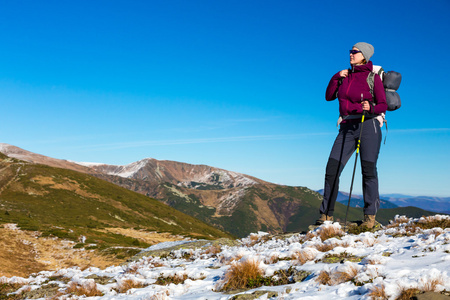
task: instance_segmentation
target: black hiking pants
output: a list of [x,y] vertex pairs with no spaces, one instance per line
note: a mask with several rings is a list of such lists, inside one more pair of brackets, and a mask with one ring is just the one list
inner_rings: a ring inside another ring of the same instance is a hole
[[[326,170],[323,200],[320,209],[320,213],[332,216],[334,212],[334,208],[339,189],[339,178],[346,164],[356,149],[361,127],[361,122],[356,123],[346,123],[340,125],[339,133],[332,148],[327,165]],[[379,194],[377,169],[376,165],[381,144],[382,136],[380,125],[376,118],[365,120],[361,137],[360,150],[362,177],[364,204],[364,215],[375,215],[380,205]]]

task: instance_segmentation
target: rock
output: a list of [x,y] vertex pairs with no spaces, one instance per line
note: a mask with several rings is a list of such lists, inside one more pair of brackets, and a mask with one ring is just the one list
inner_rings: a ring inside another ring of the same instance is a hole
[[424,292],[426,293],[418,294],[412,299],[423,300],[450,300],[450,296],[441,293],[433,292]]
[[257,291],[247,294],[239,294],[234,296],[229,299],[232,300],[251,300],[256,299],[262,296],[267,294],[267,298],[269,299],[273,297],[277,297],[278,296],[278,292],[270,291],[266,291],[260,290],[262,291]]
[[321,261],[324,263],[332,264],[337,263],[343,263],[347,261],[354,262],[361,262],[364,257],[353,256],[348,254],[346,252],[336,255],[327,255],[324,257],[323,257]]
[[311,272],[300,270],[295,270],[292,275],[292,278],[294,282],[301,282],[305,280],[310,274],[311,276]]

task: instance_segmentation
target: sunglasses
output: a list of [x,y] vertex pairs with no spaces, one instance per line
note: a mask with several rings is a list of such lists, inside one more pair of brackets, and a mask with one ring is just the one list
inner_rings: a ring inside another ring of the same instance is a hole
[[361,51],[357,50],[349,50],[350,54],[354,54],[361,53]]

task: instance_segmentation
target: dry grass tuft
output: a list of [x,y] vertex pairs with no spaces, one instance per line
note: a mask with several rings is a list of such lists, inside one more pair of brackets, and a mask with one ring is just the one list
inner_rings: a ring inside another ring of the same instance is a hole
[[376,238],[369,238],[363,237],[365,238],[360,239],[361,242],[368,247],[372,247],[379,242]]
[[326,285],[331,285],[331,279],[330,272],[324,270],[322,271],[321,271],[316,280],[318,282],[321,284]]
[[220,255],[219,258],[219,262],[222,264],[230,264],[235,261],[239,261],[243,256],[242,254],[238,254],[238,255],[228,258],[224,256]]
[[370,258],[366,258],[365,261],[367,264],[374,265],[382,264],[382,262],[380,258],[378,257],[372,257]]
[[328,244],[320,243],[322,244],[317,244],[313,246],[319,251],[322,252],[327,252],[334,249],[335,247],[339,246],[338,244],[334,243],[326,243]]
[[153,268],[165,266],[165,264],[161,261],[159,257],[155,257],[149,256],[144,262],[144,263],[152,266],[150,267],[154,267]]
[[343,236],[346,234],[341,229],[336,227],[332,225],[323,225],[314,231],[309,231],[300,241],[305,242],[311,240],[316,237],[320,238],[322,242],[328,239],[333,238],[338,238]]
[[294,263],[301,265],[305,264],[306,262],[314,260],[316,256],[316,253],[310,249],[303,249],[305,250],[296,251],[292,256],[293,261],[294,259]]
[[445,217],[441,216],[431,216],[427,217],[424,217],[417,222],[417,226],[423,229],[442,228],[442,229],[449,228],[450,228],[450,218]]
[[204,250],[203,254],[214,256],[215,256],[221,252],[222,250],[222,249],[220,245],[212,245],[205,250]]
[[[399,227],[403,224],[407,224],[402,228],[409,234],[415,234],[421,230],[437,228],[445,229],[446,228],[450,228],[450,218],[446,216],[435,215],[434,216],[423,217],[418,220],[415,220],[404,217],[406,216],[396,217],[386,228],[394,228]],[[442,232],[438,231],[435,231],[434,234],[438,235]]]
[[338,271],[334,273],[333,274],[333,282],[335,285],[340,284],[345,282],[350,281],[354,279],[358,272],[358,271],[354,266],[350,266],[344,271]]
[[328,226],[321,228],[321,229],[318,234],[318,235],[322,241],[324,241],[330,238],[339,237],[345,236],[344,235],[345,233],[339,228],[337,228],[333,226]]
[[156,294],[150,297],[150,300],[168,300],[170,299],[169,295],[170,297],[170,293],[167,289],[166,291],[156,293]]
[[138,282],[130,279],[126,279],[122,281],[121,281],[117,289],[115,290],[119,293],[124,293],[131,289],[136,288],[142,288],[146,286],[141,282]]
[[435,292],[438,285],[442,285],[444,281],[440,278],[435,278],[437,279],[431,279],[427,281],[421,286],[417,288],[401,288],[399,297],[395,300],[404,300],[415,299],[415,295],[425,292]]
[[416,295],[421,292],[418,289],[414,288],[410,288],[406,289],[402,289],[399,296],[396,300],[409,300],[416,296]]
[[372,289],[370,291],[368,295],[372,300],[384,300],[388,299],[388,296],[386,294],[384,285],[380,286],[382,287],[376,286]]
[[255,260],[247,260],[232,264],[227,272],[226,271],[224,282],[225,280],[225,284],[223,285],[221,290],[231,290],[245,288],[251,281],[255,281],[263,275],[263,271],[259,268],[259,261]]
[[333,272],[323,271],[319,274],[316,280],[317,281],[322,284],[327,285],[337,285],[354,279],[358,272],[358,270],[353,266],[347,266],[349,267],[345,269],[347,270],[337,271],[337,270]]
[[417,223],[410,223],[405,226],[405,228],[404,228],[408,235],[414,235],[420,232],[421,230]]
[[277,255],[274,254],[269,257],[267,257],[264,259],[264,263],[267,264],[272,264],[277,263],[280,259],[278,255]]
[[253,233],[251,233],[248,238],[243,239],[244,246],[251,247],[257,244],[257,243],[264,242],[269,240],[269,235],[261,235]]
[[393,228],[398,227],[402,224],[408,223],[411,220],[405,216],[396,216],[393,221],[392,220],[388,226],[387,224],[387,228]]
[[81,284],[73,282],[70,282],[69,286],[65,289],[66,293],[71,294],[78,296],[84,296],[88,297],[99,296],[103,296],[103,293],[98,290],[97,287],[96,283],[92,281],[90,281],[81,285]]
[[338,245],[341,247],[346,248],[353,246],[347,241],[344,242],[340,241],[342,242]]
[[164,266],[164,264],[159,258],[151,257],[151,256],[136,262],[128,265],[126,269],[125,268],[125,273],[134,274],[138,274],[140,269],[145,267],[146,268],[154,268]]
[[443,285],[444,283],[442,279],[443,278],[437,278],[427,281],[423,286],[422,284],[421,290],[425,292],[432,292],[436,291],[436,287],[439,285]]
[[311,240],[315,237],[316,237],[316,234],[311,231],[308,231],[310,232],[306,232],[308,233],[303,237],[302,242],[305,242]]
[[127,273],[132,274],[137,274],[141,266],[138,264],[134,264],[132,265],[128,265],[125,271],[123,272]]
[[445,232],[445,231],[440,228],[434,228],[431,230],[431,234],[435,235],[435,237],[437,237]]

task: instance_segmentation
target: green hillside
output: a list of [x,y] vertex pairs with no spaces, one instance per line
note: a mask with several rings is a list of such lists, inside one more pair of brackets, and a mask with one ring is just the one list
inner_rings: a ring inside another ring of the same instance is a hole
[[[165,188],[164,198],[160,200],[181,211],[233,234],[239,237],[244,237],[253,232],[266,231],[274,233],[289,232],[304,232],[308,230],[309,225],[314,224],[319,216],[319,208],[323,199],[320,194],[305,187],[296,187],[271,184],[259,184],[247,189],[244,196],[229,215],[221,216],[215,216],[217,208],[203,206],[198,198],[194,194],[189,194],[190,190],[166,183],[160,186],[164,188],[170,187],[179,189],[180,193],[175,193]],[[391,209],[380,209],[377,215],[377,220],[383,224],[387,224],[397,215],[405,215],[409,217],[416,217],[433,215],[433,213],[414,207],[398,207]],[[363,208],[350,207],[347,220],[352,223],[363,219]],[[347,206],[337,202],[335,208],[334,217],[336,221],[344,222]],[[264,217],[269,215],[275,217],[277,222],[269,222]],[[181,195],[189,195],[188,199]]]
[[214,239],[224,237],[231,237],[231,235],[200,221],[156,200],[123,188],[92,176],[65,169],[61,169],[37,164],[25,163],[0,154],[0,224],[9,223],[15,223],[22,229],[42,232],[42,236],[53,236],[76,241],[82,236],[86,237],[85,244],[89,244],[92,249],[102,249],[116,247],[136,247],[140,248],[149,246],[134,238],[106,231],[107,228],[130,228],[147,231],[162,232],[189,237],[207,239]]

